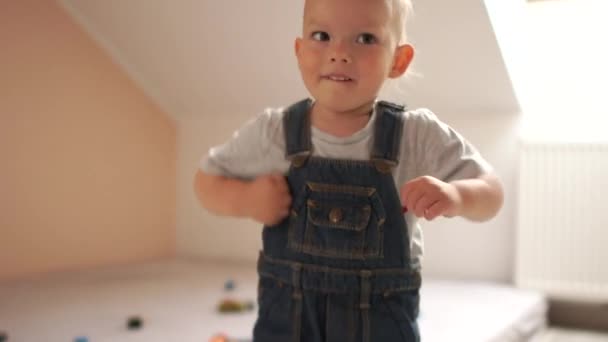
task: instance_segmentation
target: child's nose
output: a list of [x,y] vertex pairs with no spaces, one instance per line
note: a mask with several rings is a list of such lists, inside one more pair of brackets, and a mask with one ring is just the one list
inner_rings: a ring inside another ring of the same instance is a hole
[[352,57],[344,43],[336,43],[331,51],[330,56],[330,61],[333,63],[337,62],[346,63],[351,63],[352,61]]
[[337,62],[350,63],[351,61],[349,57],[332,57],[331,60],[331,62]]

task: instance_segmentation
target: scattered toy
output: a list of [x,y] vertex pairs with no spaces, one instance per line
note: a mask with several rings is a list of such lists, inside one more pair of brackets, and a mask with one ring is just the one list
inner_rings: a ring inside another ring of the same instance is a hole
[[210,339],[209,342],[250,342],[253,340],[249,339],[236,339],[230,338],[226,335],[222,334],[218,334]]
[[232,313],[248,311],[252,310],[254,306],[253,302],[249,301],[241,301],[230,299],[223,299],[218,305],[218,311],[221,313]]
[[141,317],[136,316],[132,316],[128,318],[127,324],[127,328],[130,330],[137,330],[143,327],[143,321]]
[[234,281],[232,279],[228,279],[225,283],[224,285],[224,289],[227,291],[231,291],[235,289],[236,285]]
[[228,337],[224,336],[226,335],[220,334],[222,335],[217,335],[212,337],[209,341],[210,342],[228,342]]

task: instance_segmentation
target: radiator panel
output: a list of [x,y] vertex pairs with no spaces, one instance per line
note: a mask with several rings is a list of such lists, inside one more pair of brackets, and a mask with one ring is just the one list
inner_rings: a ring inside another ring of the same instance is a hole
[[522,153],[519,168],[517,226],[516,283],[522,287],[538,289],[555,298],[585,300],[608,300],[608,144],[554,144],[526,143],[522,146]]

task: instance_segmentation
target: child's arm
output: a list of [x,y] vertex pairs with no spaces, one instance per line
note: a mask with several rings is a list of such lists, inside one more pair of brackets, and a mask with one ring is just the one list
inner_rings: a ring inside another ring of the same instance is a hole
[[291,197],[285,177],[277,174],[261,176],[252,181],[248,181],[209,174],[199,170],[196,174],[194,182],[194,190],[202,206],[214,213],[219,215],[250,218],[267,225],[273,225],[278,223],[288,215],[291,202]]
[[488,220],[495,216],[503,204],[503,189],[498,177],[492,174],[485,174],[480,177],[453,181],[447,183],[430,176],[424,176],[411,180],[401,187],[401,201],[415,216],[431,220],[439,216],[461,216],[474,221],[483,221]]

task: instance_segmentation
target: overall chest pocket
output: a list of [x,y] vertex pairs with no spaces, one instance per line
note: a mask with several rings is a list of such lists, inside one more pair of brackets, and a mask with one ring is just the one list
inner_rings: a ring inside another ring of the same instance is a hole
[[293,209],[290,217],[288,247],[293,250],[304,253],[319,256],[349,259],[382,258],[383,254],[383,226],[385,219],[385,215],[381,200],[375,188],[354,186],[316,183],[307,183],[305,190],[295,199]]

